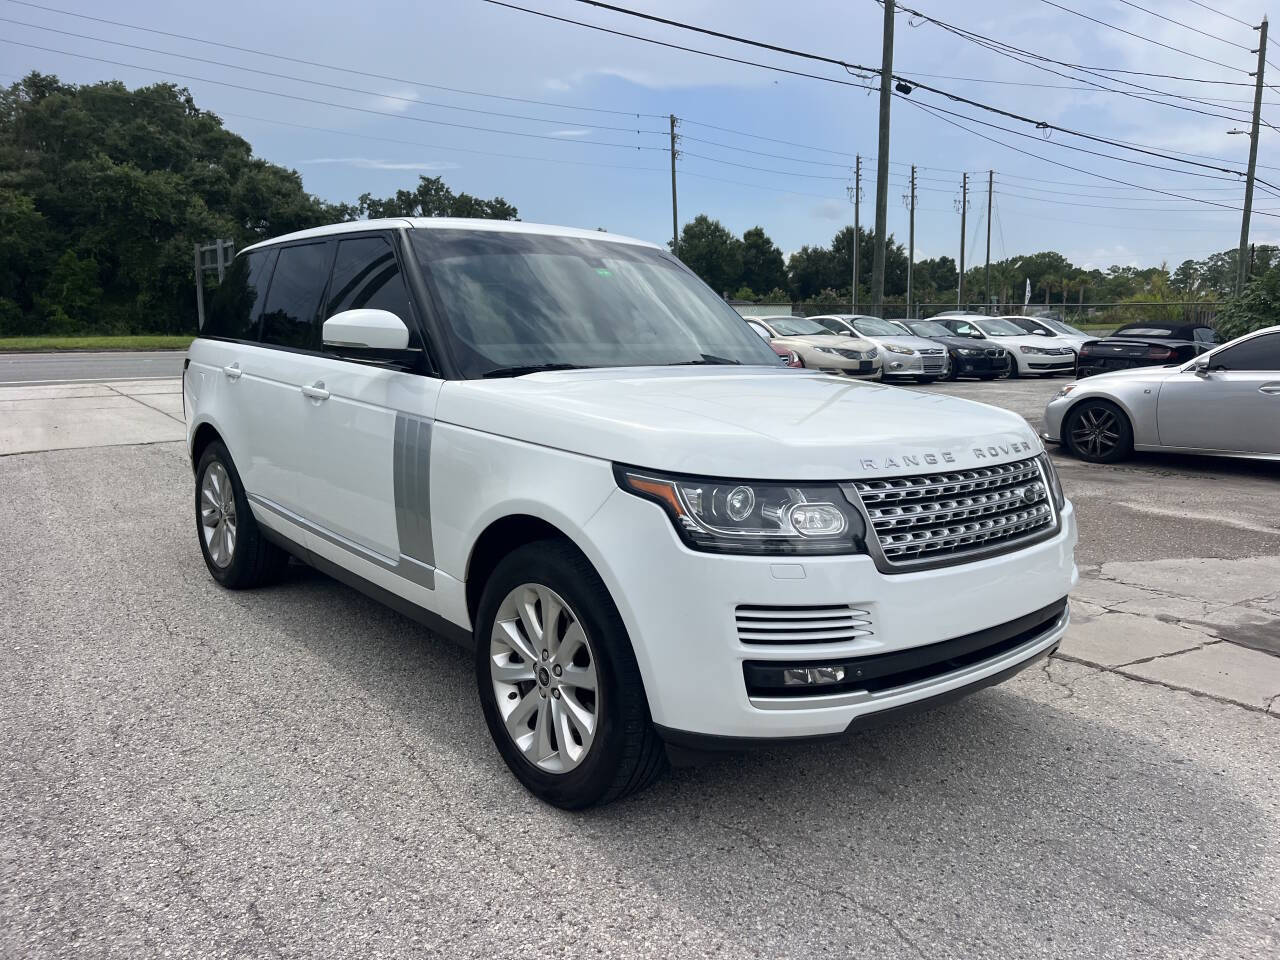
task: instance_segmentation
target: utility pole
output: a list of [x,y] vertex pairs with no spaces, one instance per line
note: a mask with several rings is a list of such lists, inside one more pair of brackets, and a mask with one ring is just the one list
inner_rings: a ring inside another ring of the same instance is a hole
[[916,197],[916,167],[913,163],[911,168],[909,218],[909,256],[907,276],[906,309],[908,319],[912,316],[911,304],[914,254],[915,217]]
[[991,305],[991,280],[990,269],[991,239],[992,197],[994,171],[989,169],[987,214],[986,221],[986,260],[985,273],[986,295],[986,308]]
[[1259,41],[1254,103],[1251,131],[1249,158],[1242,217],[1241,233],[1237,261],[1238,274],[1236,292],[1242,292],[1247,281],[1249,273],[1246,254],[1249,243],[1249,230],[1259,136],[1260,116],[1264,83],[1264,72],[1267,44],[1268,22],[1265,15],[1259,27]]
[[890,141],[890,111],[892,92],[893,35],[895,11],[895,0],[883,0],[884,8],[883,42],[879,110],[879,136],[878,145],[875,213],[875,230],[871,292],[874,315],[883,317],[884,281],[886,251],[887,211]]
[[962,174],[961,223],[960,251],[958,276],[957,309],[963,309],[965,262],[965,243],[968,182],[967,172]]
[[854,227],[852,249],[851,313],[857,314],[858,300],[860,231],[859,213],[860,209],[861,177],[861,155],[855,155],[855,183],[852,194],[852,198],[854,206]]
[[676,129],[677,119],[672,113],[669,117],[670,127],[670,151],[673,231],[672,250],[674,256],[679,256],[679,250],[677,200],[676,164],[677,154],[676,144],[677,140]]

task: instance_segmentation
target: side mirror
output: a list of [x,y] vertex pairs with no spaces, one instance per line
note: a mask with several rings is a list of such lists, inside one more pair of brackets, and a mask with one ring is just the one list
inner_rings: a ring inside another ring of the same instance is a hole
[[1192,372],[1198,377],[1203,379],[1208,377],[1210,372],[1210,363],[1208,357],[1202,357],[1196,359],[1192,367]]
[[371,363],[405,366],[415,366],[421,356],[421,350],[409,348],[409,331],[403,320],[390,311],[375,309],[351,309],[334,315],[324,322],[322,336],[324,349],[342,358]]

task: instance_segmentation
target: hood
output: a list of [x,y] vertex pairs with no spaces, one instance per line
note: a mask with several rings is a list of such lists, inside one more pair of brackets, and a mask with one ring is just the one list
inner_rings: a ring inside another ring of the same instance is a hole
[[1043,449],[1024,418],[991,406],[940,394],[841,379],[818,373],[767,367],[637,367],[542,373],[507,379],[448,381],[441,390],[435,418],[441,422],[611,461],[659,470],[717,477],[769,480],[833,480],[957,469],[1025,458]]
[[876,345],[868,340],[860,337],[841,335],[815,335],[811,336],[781,336],[774,338],[774,342],[786,344],[798,344],[810,347],[823,346],[864,351],[871,349]]
[[999,348],[999,344],[992,340],[976,340],[971,338],[958,336],[940,337],[927,338],[932,343],[939,344],[952,349],[977,349],[982,350]]
[[878,335],[865,337],[876,344],[885,344],[890,343],[911,348],[917,351],[937,349],[939,344],[932,340],[914,335],[903,334],[891,336],[882,336]]

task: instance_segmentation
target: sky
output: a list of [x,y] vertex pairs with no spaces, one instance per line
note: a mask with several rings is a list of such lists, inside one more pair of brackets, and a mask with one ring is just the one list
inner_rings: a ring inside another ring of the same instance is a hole
[[[677,118],[679,220],[705,212],[738,234],[759,224],[787,254],[806,244],[823,244],[854,219],[849,193],[856,154],[875,158],[879,96],[846,70],[638,20],[571,0],[511,0],[521,6],[721,54],[830,78],[813,79],[656,46],[474,0],[323,0],[202,4],[117,0],[108,5],[79,0],[0,1],[0,38],[47,49],[0,41],[0,80],[7,83],[34,69],[72,81],[177,82],[252,144],[257,155],[299,171],[308,190],[332,202],[413,187],[420,175],[442,176],[453,190],[506,198],[525,220],[597,228],[664,243],[672,236],[668,115]],[[888,228],[904,246],[908,235],[907,176],[917,166],[916,257],[959,256],[961,175],[970,172],[966,265],[983,262],[987,231],[987,171],[994,171],[991,259],[1053,249],[1083,267],[1170,265],[1238,244],[1243,181],[1248,152],[1247,124],[1257,33],[1227,17],[1257,23],[1265,11],[1248,0],[1208,0],[1213,12],[1189,0],[1005,0],[908,0],[909,6],[968,30],[1054,59],[1095,67],[1199,78],[1194,81],[1112,73],[1155,90],[1198,97],[1189,110],[1106,92],[1021,64],[899,11],[895,22],[894,73],[1032,119],[1178,156],[1199,166],[1110,146],[980,111],[918,88],[892,102]],[[884,10],[875,0],[621,0],[619,5],[855,64],[880,65]],[[1280,243],[1280,196],[1256,195],[1252,241]],[[1280,185],[1280,133],[1263,126],[1257,175]],[[864,158],[861,224],[874,223],[875,162]],[[962,130],[921,108],[938,106],[1019,131],[1011,134],[962,119]],[[233,49],[69,15],[77,13],[243,48]],[[1280,66],[1262,109],[1280,122]],[[1114,159],[1067,148],[1066,144],[1124,158]]]

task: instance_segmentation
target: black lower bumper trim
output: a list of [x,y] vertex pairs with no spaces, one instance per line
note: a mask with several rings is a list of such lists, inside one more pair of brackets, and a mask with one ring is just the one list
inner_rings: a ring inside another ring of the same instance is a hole
[[677,763],[696,761],[696,755],[706,753],[740,752],[837,739],[890,724],[911,714],[921,713],[958,700],[978,691],[1001,683],[1056,652],[1059,647],[1055,645],[1003,670],[960,687],[893,707],[855,717],[842,732],[809,736],[770,738],[732,737],[683,731],[655,724],[656,730]]

